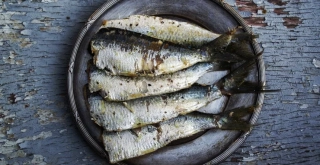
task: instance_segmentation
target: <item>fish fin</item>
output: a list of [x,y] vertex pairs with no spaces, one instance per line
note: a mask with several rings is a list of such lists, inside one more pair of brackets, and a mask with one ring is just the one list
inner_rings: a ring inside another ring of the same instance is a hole
[[238,119],[242,119],[240,118],[247,116],[245,115],[252,114],[254,112],[257,107],[258,106],[251,106],[247,107],[241,107],[230,110],[228,110],[224,112],[223,111],[223,115],[227,116],[231,118]]
[[223,51],[219,51],[217,52],[216,52],[210,56],[212,62],[213,61],[222,61],[231,63],[235,62],[239,62],[243,61],[243,58],[242,58],[236,54],[228,52]]
[[256,61],[254,60],[249,60],[237,68],[232,71],[227,75],[218,81],[216,84],[220,89],[223,92],[228,93],[229,90],[234,89],[238,87],[243,83],[250,72],[253,68],[256,63]]
[[238,41],[240,42],[232,42],[228,45],[226,49],[226,53],[233,54],[237,57],[243,60],[248,60],[256,58],[255,54],[254,53],[251,48],[250,44],[248,42],[242,41]]
[[255,39],[260,37],[259,36],[258,34],[248,33],[236,33],[238,34],[234,34],[232,35],[232,39],[231,41],[235,42],[242,41],[246,41],[251,42]]
[[280,89],[263,89],[267,86],[265,86],[252,82],[243,82],[239,87],[233,88],[228,89],[227,93],[226,94],[228,95],[240,93],[265,93],[278,92],[282,90]]
[[229,27],[227,32],[225,32],[225,34],[230,35],[235,35],[239,29],[242,29],[242,26],[235,26],[237,27],[230,28]]
[[238,27],[236,27],[229,30],[212,41],[204,45],[203,45],[206,50],[211,54],[213,54],[220,51],[225,50],[225,48],[229,45],[233,38],[233,37],[236,33],[238,29]]
[[254,109],[258,106],[250,106],[248,107],[241,107],[226,111],[221,114],[220,113],[220,118],[218,118],[217,123],[220,129],[227,130],[234,130],[247,131],[251,130],[252,126],[251,124],[244,120],[242,120],[242,118],[248,115],[250,115],[256,110]]
[[235,130],[244,131],[246,132],[251,130],[252,129],[252,125],[245,121],[241,120],[234,120],[230,119],[222,125],[220,129],[225,130]]
[[233,62],[237,62],[245,60],[249,60],[255,58],[254,54],[250,46],[250,44],[254,39],[258,37],[259,36],[252,33],[237,33],[237,30],[241,28],[237,27],[236,27],[223,34],[211,42],[207,44],[204,45],[203,49],[211,56],[211,60],[226,61]]
[[213,68],[207,71],[219,71],[230,70],[230,69],[234,63],[229,62],[225,61],[213,62],[215,61],[211,62],[212,63],[214,67],[211,67]]
[[227,117],[222,117],[218,119],[217,124],[219,129],[226,130],[235,130],[244,131],[246,132],[251,130],[252,126],[251,124],[243,120],[237,120],[233,118]]

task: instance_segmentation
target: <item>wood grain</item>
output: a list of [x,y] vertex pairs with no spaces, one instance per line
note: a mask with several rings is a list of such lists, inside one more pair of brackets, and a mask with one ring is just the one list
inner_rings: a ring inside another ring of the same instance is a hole
[[[73,45],[81,28],[92,13],[106,1],[102,0],[7,0],[0,2],[0,50],[2,58],[0,65],[0,164],[107,164],[105,160],[99,157],[87,144],[77,129],[69,106],[67,94],[67,68]],[[238,10],[241,15],[251,24],[254,32],[260,35],[258,40],[264,48],[263,57],[266,64],[267,87],[282,90],[278,93],[267,93],[261,114],[253,131],[242,146],[222,164],[313,164],[320,161],[320,125],[319,121],[320,99],[320,70],[314,61],[320,61],[320,43],[320,16],[319,11],[320,1],[316,0],[224,0]]]

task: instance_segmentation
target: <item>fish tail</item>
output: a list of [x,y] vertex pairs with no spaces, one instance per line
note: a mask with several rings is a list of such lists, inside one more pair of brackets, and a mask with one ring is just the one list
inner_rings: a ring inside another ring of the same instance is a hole
[[230,110],[224,112],[218,117],[216,122],[219,128],[223,130],[234,130],[247,131],[251,130],[252,126],[251,124],[244,120],[242,118],[253,113],[256,107],[255,106],[252,106],[248,107],[242,107]]
[[250,72],[253,68],[256,63],[256,61],[255,60],[251,60],[246,62],[240,66],[218,81],[216,84],[223,94],[231,95],[233,90],[237,89],[238,88],[244,83],[246,78],[249,74]]
[[248,33],[239,33],[237,34],[233,34],[232,36],[232,40],[233,42],[238,41],[246,41],[251,42],[255,39],[260,37],[259,36],[258,34]]
[[248,114],[252,114],[258,106],[250,106],[248,107],[240,107],[230,110],[228,110],[224,112],[223,113],[224,116],[229,116],[227,117],[233,118],[238,120],[248,115]]
[[263,82],[252,82],[246,81],[246,79],[256,64],[256,59],[254,59],[260,57],[258,56],[254,57],[256,58],[247,61],[237,68],[232,71],[227,75],[218,81],[216,84],[223,94],[227,95],[231,95],[237,93],[253,93],[264,92],[262,93],[271,92],[276,92],[281,90],[276,89],[266,90],[264,85]]
[[219,128],[223,130],[235,130],[244,131],[246,132],[251,130],[252,129],[252,125],[245,121],[241,120],[233,120],[232,118],[222,117],[218,122]]
[[263,89],[267,86],[265,86],[260,83],[251,82],[245,81],[247,82],[243,82],[240,86],[236,88],[232,88],[230,89],[226,92],[224,92],[228,95],[240,93],[269,93],[282,91],[279,89]]
[[226,53],[224,54],[231,54],[236,57],[243,60],[248,60],[253,59],[257,57],[254,53],[251,47],[251,44],[245,41],[241,41],[237,42],[232,42],[228,45],[226,49]]
[[250,43],[256,38],[259,36],[252,33],[237,33],[238,29],[242,27],[236,27],[221,35],[217,38],[211,42],[205,45],[204,45],[203,49],[208,53],[212,61],[221,61],[234,62],[238,62],[251,59],[254,58],[254,53],[251,48]]

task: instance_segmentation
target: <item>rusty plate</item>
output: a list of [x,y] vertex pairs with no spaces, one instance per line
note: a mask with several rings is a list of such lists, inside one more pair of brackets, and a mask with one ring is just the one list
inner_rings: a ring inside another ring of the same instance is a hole
[[[251,32],[251,30],[240,16],[229,5],[225,4],[219,0],[204,0],[200,1],[190,0],[129,0],[109,0],[92,15],[80,33],[73,50],[69,66],[68,81],[68,88],[70,103],[78,126],[81,132],[90,145],[102,156],[108,161],[108,155],[104,148],[101,139],[102,129],[92,121],[86,104],[86,100],[88,77],[86,72],[88,61],[93,58],[89,51],[89,42],[92,37],[98,30],[103,20],[124,18],[130,15],[136,14],[155,15],[192,22],[217,33],[223,33],[237,26],[242,26],[245,32]],[[159,165],[178,164],[191,165],[208,163],[213,164],[219,163],[225,159],[243,143],[246,137],[250,132],[229,131],[215,130],[209,130],[195,137],[191,140],[189,139],[173,143],[150,154],[118,163],[123,164],[145,165],[150,163]],[[256,94],[239,94],[229,97],[227,104],[220,108],[228,109],[243,106],[256,104],[261,105],[265,96],[261,93]],[[261,83],[265,82],[264,64],[261,58],[256,59],[256,67],[248,77],[250,81]],[[247,121],[253,124],[255,123],[261,110],[261,106],[259,106]],[[260,46],[254,42],[251,47],[255,54],[259,54],[263,51]]]

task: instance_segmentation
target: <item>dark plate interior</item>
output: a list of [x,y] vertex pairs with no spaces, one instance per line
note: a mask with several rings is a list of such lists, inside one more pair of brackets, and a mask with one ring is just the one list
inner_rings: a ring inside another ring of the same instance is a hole
[[[207,0],[198,1],[192,0],[135,0],[125,1],[113,0],[106,3],[92,15],[85,27],[80,34],[75,46],[70,62],[69,75],[69,95],[71,104],[78,126],[88,142],[103,156],[108,157],[101,142],[101,135],[102,129],[92,121],[86,103],[86,85],[88,82],[88,77],[86,72],[88,62],[92,57],[89,51],[89,42],[92,37],[98,30],[103,20],[123,18],[134,14],[155,15],[188,21],[199,25],[217,33],[223,33],[239,25],[243,26],[246,31],[250,29],[241,21],[243,21],[238,15],[227,6],[224,6],[219,2]],[[223,160],[243,142],[247,133],[243,133],[235,131],[210,130],[199,134],[191,139],[186,139],[176,142],[153,153],[137,158],[126,161],[125,164],[150,164],[151,161],[154,164],[180,164],[189,165],[202,164],[210,161],[213,163]],[[239,94],[230,97],[226,109],[255,104],[257,103],[262,104],[263,98],[263,94]],[[263,60],[259,59],[255,68],[247,79],[256,82],[260,82],[264,80]],[[253,123],[256,121],[260,108],[258,108],[249,121]],[[256,44],[252,44],[254,53],[260,53],[260,47]]]

